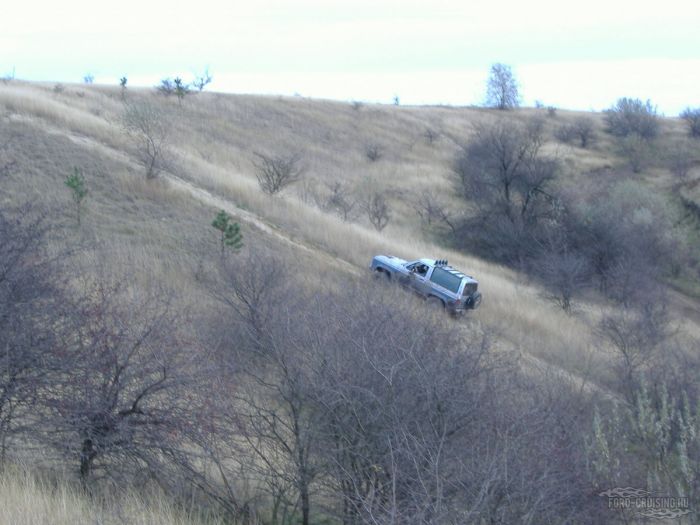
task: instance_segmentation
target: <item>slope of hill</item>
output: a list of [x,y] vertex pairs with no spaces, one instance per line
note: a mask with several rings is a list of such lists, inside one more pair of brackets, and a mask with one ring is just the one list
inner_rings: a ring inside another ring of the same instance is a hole
[[[446,246],[438,229],[426,227],[413,204],[427,189],[439,194],[450,209],[460,209],[452,166],[461,145],[467,142],[475,124],[499,118],[493,111],[471,108],[358,105],[304,99],[203,93],[187,97],[182,103],[149,90],[128,90],[124,99],[118,88],[71,85],[61,87],[15,82],[0,85],[0,158],[13,162],[12,170],[0,180],[0,205],[6,210],[28,201],[46,210],[57,229],[50,242],[55,250],[75,241],[87,249],[72,261],[77,272],[105,272],[128,277],[133,287],[159,285],[177,289],[179,298],[205,316],[210,299],[197,276],[217,255],[217,238],[209,223],[222,208],[242,224],[246,251],[271,250],[286,262],[306,287],[320,289],[342,285],[345,279],[367,279],[367,265],[374,254],[388,253],[407,258],[430,256],[443,258],[479,279],[484,305],[465,320],[450,324],[461,330],[497,333],[497,348],[521,354],[523,366],[564,374],[579,386],[605,392],[611,379],[608,351],[592,329],[612,306],[591,292],[571,316],[547,301],[541,287],[526,275]],[[595,174],[624,163],[608,138],[602,132],[593,148],[583,149],[559,143],[552,138],[557,127],[578,115],[563,111],[548,117],[546,111],[526,109],[508,116],[517,121],[541,114],[548,138],[545,148],[563,158],[567,176],[561,185],[595,184]],[[123,128],[125,107],[146,102],[167,117],[170,144],[168,166],[157,179],[146,180],[135,143]],[[361,214],[347,221],[319,204],[337,182],[358,196],[371,187],[388,191],[391,220],[384,230],[377,232]],[[305,170],[304,180],[273,197],[260,191],[255,175],[257,155],[299,155]],[[85,176],[90,191],[82,226],[77,229],[65,179],[77,166]],[[674,305],[679,327],[692,337],[700,335],[696,301],[682,297]],[[655,166],[641,177],[656,192],[669,195],[679,185],[665,168]],[[697,201],[697,170],[695,166],[681,189],[688,199]],[[673,119],[663,120],[670,136],[682,135],[682,123]],[[592,116],[601,128],[601,114]]]
[[[315,261],[304,266],[334,271],[363,270],[374,253],[390,253],[409,258],[424,254],[445,257],[479,279],[486,300],[474,319],[497,327],[516,347],[574,372],[593,346],[587,318],[596,314],[587,306],[583,315],[571,318],[541,299],[539,289],[517,273],[435,244],[410,204],[427,189],[435,190],[454,206],[458,206],[451,167],[459,142],[466,143],[475,123],[495,118],[494,113],[484,109],[427,107],[357,106],[327,101],[204,93],[186,99],[183,104],[148,91],[128,91],[127,102],[147,100],[167,114],[172,144],[171,169],[156,181],[146,181],[135,158],[133,144],[122,128],[124,105],[116,88],[69,86],[59,92],[48,85],[11,83],[0,87],[4,134],[19,166],[16,174],[3,183],[15,202],[38,198],[63,211],[56,219],[68,223],[69,195],[61,183],[74,166],[83,170],[91,188],[87,219],[90,233],[110,245],[111,265],[155,266],[178,286],[191,287],[190,269],[200,255],[212,249],[213,236],[206,226],[217,207],[225,207],[245,224],[247,244],[278,242],[295,248],[297,256]],[[308,180],[322,184],[338,182],[360,189],[365,185],[377,185],[391,191],[392,220],[383,232],[375,232],[363,218],[351,223],[318,209],[300,185],[272,198],[258,190],[254,165],[256,152],[271,154],[300,153]],[[604,137],[594,149],[584,150],[551,142],[547,145],[567,161],[571,174],[620,164]],[[650,173],[646,178],[661,192],[674,183],[663,174]],[[576,115],[562,112],[544,122],[550,129]],[[374,162],[367,158],[367,147],[376,146],[382,155]],[[681,123],[671,120],[664,124],[681,134]],[[427,129],[439,133],[433,143],[426,138]],[[536,110],[524,110],[511,118],[524,118]]]

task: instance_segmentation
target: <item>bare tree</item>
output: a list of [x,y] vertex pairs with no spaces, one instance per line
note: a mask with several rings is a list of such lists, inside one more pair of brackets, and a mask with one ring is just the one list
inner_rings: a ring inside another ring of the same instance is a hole
[[442,201],[437,192],[429,189],[421,192],[413,203],[413,207],[423,223],[431,226],[435,222],[448,226],[453,234],[456,233],[456,225],[455,221],[447,207]]
[[510,66],[500,63],[496,63],[491,66],[489,78],[487,84],[486,105],[502,110],[517,108],[519,105],[519,95],[518,84]]
[[319,354],[320,345],[331,344],[329,331],[324,334],[315,330],[316,325],[307,319],[302,306],[309,298],[287,292],[284,287],[288,282],[282,265],[272,257],[253,256],[244,273],[238,267],[223,266],[223,284],[212,286],[212,294],[228,307],[242,327],[244,338],[240,346],[228,349],[228,354],[235,366],[236,389],[231,398],[236,417],[227,422],[254,458],[251,464],[257,477],[262,479],[270,491],[276,513],[283,507],[289,507],[288,512],[299,515],[300,523],[309,525],[311,517],[312,484],[320,471],[314,451],[317,438],[316,413],[313,409],[309,377],[310,365]]
[[126,296],[119,286],[101,280],[89,286],[66,313],[69,323],[62,342],[54,351],[62,364],[43,400],[47,413],[44,419],[45,439],[69,461],[76,465],[83,486],[90,491],[100,479],[123,480],[125,474],[145,471],[167,484],[163,471],[171,467],[170,459],[179,457],[185,436],[197,406],[196,384],[207,376],[200,371],[207,359],[201,348],[197,349],[182,329],[182,320],[171,308],[169,299],[159,293],[152,293],[144,297]]
[[341,182],[326,183],[329,193],[323,204],[323,209],[334,212],[338,215],[345,221],[351,220],[354,216],[354,212],[357,204],[357,199],[352,195],[349,187]]
[[694,161],[693,146],[686,141],[683,142],[675,143],[668,149],[670,170],[673,174],[677,176],[680,181],[685,181],[688,177],[688,175],[693,166]]
[[301,180],[305,168],[301,165],[301,153],[296,153],[284,156],[280,155],[273,156],[255,152],[257,159],[254,163],[256,170],[256,176],[261,189],[266,193],[270,195],[276,194],[288,186]]
[[199,92],[202,92],[205,87],[212,82],[213,78],[207,67],[202,74],[196,76],[194,82],[193,80],[193,85],[197,88]]
[[373,227],[378,231],[382,231],[388,224],[390,220],[390,208],[387,199],[387,192],[382,190],[375,189],[371,189],[363,196],[360,202],[360,208],[364,211]]
[[144,102],[134,102],[127,104],[123,119],[125,129],[133,140],[136,147],[139,160],[146,169],[146,177],[150,179],[155,178],[161,171],[167,167],[169,152],[169,125],[163,112],[155,106]]
[[51,350],[55,340],[55,332],[60,326],[56,319],[55,312],[62,303],[61,283],[53,261],[48,256],[44,248],[48,229],[46,219],[26,204],[8,214],[8,210],[0,210],[0,320],[0,466],[4,465],[6,451],[12,444],[13,438],[23,435],[25,440],[33,436],[26,435],[28,430],[34,430],[38,394],[47,384],[47,377],[52,370]]
[[533,238],[558,213],[558,202],[552,192],[551,187],[559,168],[558,160],[541,153],[543,142],[541,122],[537,119],[521,125],[500,119],[490,124],[477,126],[471,142],[466,145],[458,155],[454,166],[462,196],[468,203],[470,210],[462,230],[468,245],[484,250],[490,256],[509,261],[521,259],[533,244]]
[[700,108],[691,108],[689,107],[681,112],[680,117],[685,120],[688,126],[688,131],[691,137],[700,137]]
[[615,359],[614,368],[621,392],[625,395],[629,402],[633,402],[636,390],[640,387],[639,381],[642,374],[654,366],[659,356],[657,351],[664,345],[668,343],[675,330],[671,325],[667,302],[662,291],[658,289],[650,293],[647,301],[639,305],[619,307],[613,312],[604,316],[598,325],[598,332],[608,343],[613,350]]
[[590,273],[589,262],[582,253],[577,253],[564,245],[546,247],[540,256],[534,259],[532,263],[532,272],[541,279],[546,290],[545,296],[552,301],[568,314],[572,313],[574,298],[590,285]]
[[561,141],[565,143],[571,142],[575,139],[578,140],[580,148],[587,148],[594,139],[595,137],[595,126],[594,121],[589,117],[582,116],[578,117],[572,122],[568,124],[563,124],[556,132],[556,137]]
[[159,93],[167,97],[175,94],[176,87],[175,84],[171,78],[166,78],[161,80],[161,82],[156,88]]

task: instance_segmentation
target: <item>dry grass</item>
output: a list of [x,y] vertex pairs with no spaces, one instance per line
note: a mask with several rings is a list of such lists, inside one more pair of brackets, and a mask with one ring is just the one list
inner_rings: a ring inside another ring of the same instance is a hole
[[[428,255],[447,257],[452,263],[478,278],[486,300],[474,316],[484,325],[497,329],[510,346],[574,373],[590,374],[589,354],[596,356],[593,362],[603,369],[604,354],[593,350],[597,345],[590,328],[602,308],[594,302],[583,305],[583,314],[568,316],[541,298],[540,290],[521,275],[462,253],[451,252],[429,240],[407,200],[429,186],[449,195],[454,182],[451,170],[452,159],[475,125],[502,116],[496,112],[470,108],[364,106],[355,110],[350,104],[294,98],[200,94],[187,99],[181,109],[176,102],[145,90],[128,90],[128,100],[146,99],[168,113],[173,131],[175,175],[212,194],[193,195],[188,188],[165,181],[146,181],[130,155],[130,143],[121,128],[122,105],[118,87],[66,86],[62,94],[53,93],[52,86],[15,83],[0,87],[0,107],[5,110],[8,127],[20,129],[20,145],[25,151],[23,169],[30,175],[15,181],[14,195],[46,198],[59,208],[66,207],[68,195],[58,186],[73,164],[87,167],[94,190],[88,202],[91,235],[107,247],[108,264],[128,273],[137,268],[143,278],[175,283],[195,306],[202,298],[192,275],[213,244],[208,225],[216,207],[224,207],[243,222],[246,245],[291,246],[295,258],[303,260],[307,279],[317,271],[348,271],[361,275],[374,253],[390,253],[407,258]],[[255,151],[274,153],[302,152],[308,177],[321,183],[339,180],[360,188],[370,180],[393,191],[392,222],[382,233],[374,232],[365,220],[349,224],[306,203],[289,190],[277,198],[264,195],[257,186],[252,161]],[[562,185],[578,185],[586,171],[619,164],[610,137],[598,132],[598,141],[587,151],[548,140],[546,150],[561,157],[569,168]],[[545,110],[523,110],[508,117],[518,119],[542,116],[547,136],[582,113],[558,111],[556,117],[548,117]],[[378,143],[384,153],[376,163],[367,159],[365,146]],[[427,128],[439,131],[440,137],[431,145],[424,136]],[[663,123],[675,133],[682,133],[681,123],[669,119]],[[648,182],[668,187],[670,179],[656,175]],[[38,145],[47,150],[38,161],[34,153]],[[603,125],[601,115],[592,115],[600,129]]]
[[[11,136],[12,155],[19,161],[19,171],[1,181],[0,207],[32,200],[46,209],[57,228],[51,243],[56,250],[68,244],[90,248],[68,264],[77,272],[106,271],[128,279],[133,286],[166,286],[176,291],[178,299],[203,316],[212,303],[198,279],[216,255],[216,237],[210,223],[219,207],[227,210],[243,223],[245,251],[267,249],[297,269],[298,280],[309,287],[338,285],[344,277],[363,277],[373,254],[388,253],[407,258],[436,255],[478,278],[484,297],[483,305],[461,329],[488,328],[498,334],[498,347],[521,352],[529,366],[564,370],[576,380],[603,387],[609,378],[608,353],[593,336],[591,328],[606,307],[594,297],[581,305],[578,313],[570,317],[542,298],[541,289],[514,271],[438,245],[427,236],[407,200],[428,186],[452,194],[451,160],[476,124],[501,116],[491,111],[469,108],[426,108],[365,105],[356,110],[349,104],[293,98],[200,94],[187,99],[181,109],[176,102],[143,90],[129,90],[128,99],[147,99],[168,113],[172,126],[174,171],[159,180],[147,181],[132,155],[131,145],[120,124],[123,107],[118,88],[67,85],[62,93],[53,93],[52,85],[13,83],[0,86],[0,141]],[[0,512],[5,523],[190,523],[190,517],[177,512],[163,499],[144,500],[132,495],[98,509],[66,485],[54,486],[18,470],[0,478]],[[392,221],[382,233],[375,232],[365,220],[349,224],[302,201],[293,190],[273,198],[259,191],[252,162],[254,152],[281,153],[302,152],[308,177],[321,183],[339,180],[360,188],[370,180],[393,191]],[[598,141],[587,151],[550,140],[545,147],[565,160],[568,174],[562,185],[597,184],[581,175],[590,170],[620,164],[610,139],[600,132]],[[76,229],[71,213],[69,194],[62,182],[76,165],[84,171],[90,191],[83,228]],[[553,119],[540,109],[550,138],[557,127],[581,114],[559,110]],[[662,169],[647,181],[665,192],[674,181]],[[383,158],[371,163],[366,155],[367,143],[376,143],[383,149]],[[683,319],[685,333],[700,334],[700,327],[694,319]],[[664,124],[675,134],[683,133],[680,122],[667,119]],[[428,127],[441,133],[432,145],[424,136]],[[525,109],[509,117],[521,120],[539,112]],[[686,194],[696,196],[698,185],[688,182]],[[592,116],[602,128],[601,114]]]
[[66,481],[42,479],[24,469],[11,467],[0,476],[0,523],[11,525],[121,525],[127,523],[131,525],[214,525],[222,522],[213,518],[204,518],[195,511],[178,508],[163,496],[154,494],[149,497],[133,493],[120,495],[118,499],[110,499],[100,502],[89,499]]

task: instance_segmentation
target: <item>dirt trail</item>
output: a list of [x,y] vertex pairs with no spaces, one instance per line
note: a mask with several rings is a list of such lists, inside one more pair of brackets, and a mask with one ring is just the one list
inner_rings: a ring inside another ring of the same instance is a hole
[[254,226],[275,239],[305,252],[332,262],[334,267],[341,269],[356,276],[362,276],[360,269],[345,260],[286,235],[282,230],[267,222],[258,215],[238,207],[232,201],[215,195],[207,190],[192,183],[180,177],[170,174],[165,174],[164,178],[177,188],[187,192],[194,198],[202,203],[225,211],[236,218]]

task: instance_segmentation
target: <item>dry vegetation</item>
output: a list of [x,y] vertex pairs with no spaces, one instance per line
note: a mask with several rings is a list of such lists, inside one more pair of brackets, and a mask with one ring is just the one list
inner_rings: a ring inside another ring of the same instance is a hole
[[[75,276],[108,275],[123,281],[127,294],[146,289],[163,289],[188,315],[195,332],[209,332],[206,341],[227,334],[211,334],[211,319],[221,315],[221,301],[211,294],[211,280],[216,271],[218,240],[210,222],[221,208],[241,222],[245,245],[242,254],[233,256],[238,270],[244,272],[250,253],[274,253],[286,276],[307,293],[343,291],[348,281],[363,280],[372,254],[387,253],[407,258],[423,255],[445,258],[478,279],[485,299],[482,307],[461,323],[450,321],[449,327],[472,334],[489,334],[496,354],[520,356],[519,364],[527,374],[563,377],[574,388],[607,399],[616,396],[615,346],[596,329],[619,308],[592,289],[577,294],[573,316],[552,303],[537,278],[513,268],[477,257],[468,247],[457,250],[444,223],[426,225],[414,204],[428,188],[441,196],[440,206],[459,217],[464,207],[453,165],[480,126],[488,126],[498,118],[493,111],[471,108],[359,106],[328,101],[205,93],[191,94],[180,103],[149,90],[127,89],[125,103],[147,105],[167,116],[169,144],[158,178],[146,178],[138,144],[124,129],[125,104],[119,87],[69,86],[57,93],[50,85],[13,82],[0,86],[0,209],[14,213],[21,204],[31,202],[52,229],[46,241],[49,254],[62,254],[70,287],[83,288]],[[599,186],[601,177],[617,177],[626,163],[613,139],[604,133],[603,116],[558,111],[554,118],[542,110],[523,109],[508,116],[523,124],[540,117],[544,140],[540,150],[561,160],[564,169],[554,185],[563,193]],[[3,478],[0,495],[13,523],[110,523],[109,511],[93,510],[71,490],[50,491],[23,473]],[[638,176],[652,192],[666,197],[670,207],[682,207],[678,194],[698,208],[698,155],[694,155],[682,180],[672,174],[669,164],[654,162]],[[303,164],[304,180],[272,192],[259,189],[260,151]],[[124,507],[130,523],[190,523],[165,504],[146,507],[137,499],[127,499]],[[678,330],[688,339],[700,336],[700,319],[694,299],[676,298],[667,306]],[[80,228],[76,228],[64,179],[77,167],[84,174],[89,190]],[[386,197],[391,212],[387,227],[375,229],[360,211],[368,187]],[[359,204],[351,220],[323,203],[333,185],[340,183]],[[666,280],[686,292],[697,290],[698,268],[690,268]],[[665,141],[679,140],[685,131],[681,120],[663,119]],[[688,203],[684,244],[691,247],[698,237]],[[577,127],[593,128],[596,135],[575,135]],[[366,145],[370,144],[382,154],[369,160]],[[279,334],[281,340],[301,334]]]

